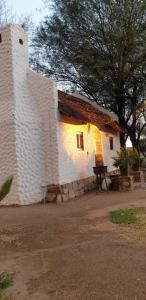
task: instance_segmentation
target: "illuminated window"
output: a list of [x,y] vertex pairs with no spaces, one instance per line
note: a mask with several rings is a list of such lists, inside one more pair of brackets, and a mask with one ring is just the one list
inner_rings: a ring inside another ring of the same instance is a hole
[[114,149],[113,138],[114,137],[111,137],[109,138],[110,150],[113,150]]
[[84,150],[84,141],[83,132],[78,132],[76,135],[77,145],[77,149]]

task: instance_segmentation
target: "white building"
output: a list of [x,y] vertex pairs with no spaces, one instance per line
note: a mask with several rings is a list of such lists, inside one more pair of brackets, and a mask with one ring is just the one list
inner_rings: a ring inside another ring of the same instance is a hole
[[42,201],[42,186],[49,186],[53,184],[61,186],[63,193],[63,201],[81,194],[85,191],[93,187],[95,180],[93,172],[93,166],[95,166],[95,155],[97,163],[102,163],[108,166],[108,170],[112,171],[112,159],[119,147],[119,128],[116,116],[108,112],[95,104],[91,104],[87,99],[81,96],[69,95],[57,90],[55,81],[43,77],[31,71],[28,65],[28,49],[27,36],[23,29],[16,25],[11,25],[0,29],[0,64],[1,68],[0,77],[0,127],[1,131],[0,138],[0,184],[9,176],[13,174],[14,180],[10,194],[4,199],[3,204],[28,204]]

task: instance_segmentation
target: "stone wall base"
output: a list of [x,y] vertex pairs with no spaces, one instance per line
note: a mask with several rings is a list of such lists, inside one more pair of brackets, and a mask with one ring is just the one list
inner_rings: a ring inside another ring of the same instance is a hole
[[61,185],[49,185],[47,189],[46,198],[46,202],[53,202],[60,203],[65,202],[76,197],[78,197],[82,195],[86,192],[90,191],[96,188],[96,176],[92,176],[90,177],[72,182]]
[[134,184],[135,182],[139,182],[143,183],[144,181],[144,172],[142,171],[130,171],[130,175],[133,176]]
[[109,176],[112,182],[112,188],[113,190],[126,191],[130,191],[134,189],[134,184],[137,183],[144,183],[144,175],[143,171],[130,171],[130,172],[129,176],[121,176],[117,174]]
[[119,184],[119,191],[133,191],[133,176],[119,176],[119,180],[118,178]]
[[111,175],[110,178],[112,182],[112,188],[113,190],[124,191],[132,191],[133,189],[133,176],[125,176],[115,175]]

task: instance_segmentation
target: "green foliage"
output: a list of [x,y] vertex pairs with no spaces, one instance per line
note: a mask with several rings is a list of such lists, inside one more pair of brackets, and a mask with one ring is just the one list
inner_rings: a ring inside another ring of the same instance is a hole
[[125,148],[121,148],[120,151],[117,151],[117,156],[115,157],[113,157],[113,162],[114,160],[113,166],[118,167],[127,168],[129,164],[130,165],[131,164],[131,160],[129,158],[129,154],[127,149]]
[[[8,295],[6,295],[2,293],[0,293],[0,300],[12,300],[12,297]],[[13,300],[14,300],[14,299],[13,298]]]
[[110,213],[110,219],[112,223],[117,224],[133,224],[137,222],[136,212],[134,210],[130,209],[124,209],[126,210],[119,209],[121,210],[114,211]]
[[[146,54],[146,45],[145,41],[146,33],[146,0],[125,0],[121,1],[117,0],[74,0],[70,1],[66,0],[53,0],[53,6],[52,15],[50,15],[50,1],[48,0],[48,17],[46,17],[37,29],[33,40],[34,52],[32,58],[32,67],[48,76],[66,83],[69,88],[69,83],[72,90],[78,90],[85,94],[98,103],[118,114],[120,125],[126,130],[126,134],[130,136],[133,146],[137,147],[137,131],[139,127],[139,115],[138,111],[146,97],[146,64],[145,60]],[[121,146],[124,146],[126,139],[125,134],[121,132]]]
[[143,157],[141,157],[137,150],[132,150],[134,151],[129,151],[128,156],[129,154],[130,165],[134,167],[135,166],[141,166],[141,165],[143,161]]
[[140,149],[141,153],[145,156],[143,157],[146,157],[146,133],[144,138],[143,136],[141,140],[140,138],[139,145],[140,143]]
[[138,150],[128,150],[125,148],[121,148],[120,151],[117,151],[117,155],[114,157],[113,158],[114,163],[112,164],[116,167],[127,168],[129,166],[133,167],[136,166],[140,166],[142,164],[143,160],[143,159],[137,151]]
[[4,182],[0,188],[0,202],[10,191],[13,179],[13,176],[10,177]]
[[13,283],[13,278],[12,274],[11,274],[7,272],[2,272],[0,275],[0,290],[6,289],[8,287]]

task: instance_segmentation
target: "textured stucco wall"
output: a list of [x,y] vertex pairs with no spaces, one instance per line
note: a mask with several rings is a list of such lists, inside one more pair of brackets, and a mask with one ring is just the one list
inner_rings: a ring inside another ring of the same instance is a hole
[[0,185],[8,176],[13,175],[14,179],[12,187],[11,192],[7,197],[8,202],[11,203],[16,202],[17,204],[19,200],[18,197],[17,172],[17,165],[16,150],[15,152],[16,146],[15,123],[14,115],[15,111],[15,106],[14,85],[13,76],[12,59],[13,55],[11,35],[11,30],[9,26],[0,30],[2,41],[0,44]]
[[[73,125],[64,123],[62,118],[62,122],[60,122],[59,135],[59,164],[60,184],[71,182],[75,180],[79,180],[93,175],[93,166],[95,166],[96,141],[100,141],[101,136],[101,146],[103,158],[103,163],[108,166],[108,171],[114,170],[112,157],[115,155],[117,150],[119,150],[120,145],[119,144],[119,136],[115,134],[115,135],[105,133],[98,130],[98,128],[92,125]],[[76,133],[78,132],[83,132],[84,138],[84,150],[77,150]],[[112,151],[110,150],[109,137],[113,135],[114,141],[114,150]]]
[[[30,89],[29,89],[27,73],[28,71],[28,52],[27,35],[20,27],[12,26],[11,28],[12,50],[13,81],[14,83],[15,107],[15,115],[16,145],[17,171],[17,175],[18,195],[20,203],[25,204],[36,202],[41,200],[41,178],[43,178],[44,169],[43,152],[42,129],[42,124],[37,105],[36,100],[31,93]],[[23,41],[23,46],[18,42],[20,37]]]
[[[0,140],[0,164],[1,168],[0,177],[0,183],[9,175],[14,175],[14,180],[10,194],[5,199],[2,203],[9,204],[27,204],[40,201],[42,198],[42,191],[41,186],[59,181],[58,176],[58,164],[57,160],[58,147],[56,146],[57,136],[56,126],[58,118],[57,104],[58,105],[56,86],[54,82],[39,76],[29,70],[28,65],[28,52],[27,35],[20,26],[12,25],[4,28],[0,30],[2,37],[2,43],[0,43],[0,62],[1,66],[0,79],[0,127],[1,131]],[[19,44],[19,39],[23,39],[23,45]]]
[[[108,166],[108,170],[109,172],[114,170],[116,169],[113,165],[113,157],[116,156],[116,152],[120,149],[120,145],[119,134],[113,134],[102,132],[102,136],[101,134],[102,139],[102,143],[103,157],[104,165],[106,165]],[[111,135],[113,138],[113,150],[110,150],[110,146],[109,139]]]
[[[60,122],[59,143],[59,158],[60,184],[71,182],[77,180],[88,177],[93,175],[93,166],[95,166],[95,134],[99,135],[100,133],[96,127],[92,125],[73,125],[62,122]],[[83,132],[84,140],[84,150],[77,149],[77,145],[76,136],[77,132]]]
[[55,81],[50,80],[35,73],[29,70],[28,75],[28,85],[37,105],[42,124],[42,131],[43,145],[45,164],[45,173],[44,184],[55,184],[59,183],[59,161],[58,163],[59,155],[58,140],[59,128],[59,124],[58,120],[59,116],[58,109],[58,96],[57,89]]

